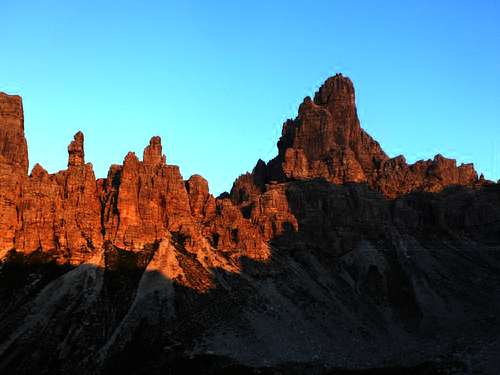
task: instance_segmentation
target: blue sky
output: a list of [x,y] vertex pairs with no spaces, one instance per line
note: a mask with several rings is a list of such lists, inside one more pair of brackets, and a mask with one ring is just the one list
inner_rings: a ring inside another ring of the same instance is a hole
[[51,172],[66,168],[67,146],[75,132],[82,129],[86,138],[86,160],[92,162],[98,178],[105,176],[111,163],[121,163],[129,149],[140,154],[152,135],[161,135],[168,163],[179,165],[185,178],[197,172],[207,178],[214,195],[228,189],[238,175],[253,168],[258,158],[268,160],[276,154],[276,143],[285,120],[296,115],[297,107],[304,97],[312,94],[326,78],[340,71],[355,82],[359,115],[363,126],[392,157],[404,153],[408,161],[430,158],[438,152],[462,162],[474,162],[478,171],[495,180],[500,179],[500,1],[313,1],[113,1],[107,0],[41,1],[16,1],[3,3],[0,15],[2,34],[0,62],[0,91],[23,95],[31,166],[38,161]]

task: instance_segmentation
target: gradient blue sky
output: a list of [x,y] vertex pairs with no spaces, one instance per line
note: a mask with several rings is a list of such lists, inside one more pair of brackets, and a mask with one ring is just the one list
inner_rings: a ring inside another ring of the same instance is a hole
[[491,179],[500,179],[500,6],[498,1],[280,1],[82,1],[15,1],[4,2],[1,7],[0,91],[23,95],[31,166],[38,161],[51,172],[66,168],[67,146],[76,131],[82,130],[86,138],[86,159],[93,163],[97,177],[104,177],[110,164],[121,163],[129,149],[140,154],[152,135],[161,135],[168,163],[180,165],[184,178],[198,172],[209,180],[211,191],[216,194],[229,189],[237,175],[253,168],[258,158],[268,160],[276,154],[276,143],[285,119],[296,115],[297,108],[304,96],[311,95],[328,76],[340,71],[351,78],[356,85],[358,109],[362,125],[392,157],[403,152],[409,161],[430,158],[438,152],[462,162],[474,162],[477,169]]

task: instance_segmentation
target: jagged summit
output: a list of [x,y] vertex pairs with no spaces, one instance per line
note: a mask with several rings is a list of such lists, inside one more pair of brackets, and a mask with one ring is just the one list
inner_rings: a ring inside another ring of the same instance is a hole
[[253,177],[243,176],[236,181],[232,189],[232,197],[235,202],[241,202],[241,197],[249,197],[254,194],[262,192],[265,183],[272,181],[303,180],[318,178],[337,184],[352,182],[366,183],[390,198],[418,190],[438,192],[448,185],[475,185],[478,181],[477,174],[471,164],[456,166],[456,160],[437,157],[432,160],[421,161],[409,166],[401,155],[390,159],[377,142],[361,128],[356,108],[354,87],[350,79],[338,73],[326,80],[314,96],[314,100],[307,96],[299,108],[297,117],[284,123],[281,137],[278,142],[278,155],[264,167],[261,162]]
[[[500,187],[478,179],[472,165],[456,166],[455,161],[442,156],[408,165],[403,156],[389,158],[372,138],[361,129],[356,111],[353,85],[349,79],[338,74],[326,81],[313,98],[305,98],[295,119],[286,121],[278,145],[278,155],[268,163],[259,160],[252,172],[239,177],[229,195],[211,196],[206,179],[196,174],[185,180],[177,166],[167,164],[159,137],[152,137],[141,158],[129,151],[121,165],[112,165],[106,178],[96,180],[91,163],[85,163],[83,133],[76,133],[68,148],[68,168],[51,175],[37,163],[28,177],[28,156],[24,134],[21,98],[0,95],[0,353],[0,374],[33,374],[190,373],[197,368],[183,369],[201,355],[201,370],[213,365],[211,374],[226,373],[224,365],[245,365],[253,368],[235,373],[255,373],[254,368],[264,367],[262,373],[337,373],[336,369],[413,365],[433,361],[442,366],[450,357],[454,374],[458,357],[477,364],[484,358],[498,359],[500,328]],[[463,185],[440,193],[449,184]],[[499,366],[491,365],[493,375]]]
[[0,157],[8,164],[19,168],[25,174],[27,174],[29,165],[27,143],[24,134],[24,116],[21,96],[15,95],[10,95],[0,92]]
[[162,154],[162,150],[161,139],[159,136],[155,136],[150,139],[149,145],[144,149],[143,157],[143,161],[146,165],[150,165],[152,166],[164,164],[166,163],[166,156]]
[[337,73],[337,74],[327,79],[321,86],[314,96],[314,103],[321,106],[327,107],[330,109],[344,108],[347,110],[352,110],[355,105],[355,92],[353,83],[348,77],[344,77],[341,73]]
[[68,152],[69,156],[68,161],[68,167],[75,166],[81,166],[85,164],[84,149],[84,134],[80,131],[74,135],[74,138],[68,147]]
[[208,181],[196,174],[185,182],[177,166],[167,165],[160,137],[153,136],[144,150],[142,161],[132,151],[126,155],[122,165],[111,165],[107,178],[96,180],[90,163],[85,164],[83,132],[77,132],[68,147],[68,169],[51,175],[37,163],[28,177],[28,153],[24,130],[24,116],[20,97],[0,94],[0,232],[0,255],[14,249],[29,254],[38,251],[50,253],[58,262],[76,264],[90,260],[107,242],[127,251],[140,251],[173,236],[186,239],[184,245],[190,252],[209,251],[223,251],[238,259],[243,256],[256,259],[266,259],[271,255],[268,241],[298,227],[298,219],[291,211],[294,201],[289,202],[287,194],[295,181],[323,180],[332,184],[358,183],[367,184],[392,199],[413,191],[439,191],[451,184],[472,186],[486,182],[479,180],[472,164],[457,166],[455,161],[438,155],[433,159],[408,165],[403,156],[389,158],[377,143],[361,128],[356,110],[354,86],[349,78],[338,74],[326,80],[312,98],[307,96],[299,107],[297,118],[284,122],[282,134],[278,142],[278,155],[268,163],[259,160],[252,172],[242,176],[235,181],[229,197],[214,198],[209,192]]

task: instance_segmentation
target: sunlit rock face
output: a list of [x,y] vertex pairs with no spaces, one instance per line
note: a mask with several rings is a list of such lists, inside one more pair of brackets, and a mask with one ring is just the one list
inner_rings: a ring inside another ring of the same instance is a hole
[[203,364],[203,374],[271,367],[270,371],[303,373],[306,368],[320,374],[335,368],[351,369],[389,367],[410,373],[426,362],[430,371],[469,371],[474,362],[483,374],[498,368],[494,363],[500,344],[500,186],[478,178],[472,164],[459,165],[441,155],[409,165],[403,156],[390,158],[359,125],[352,81],[339,74],[327,79],[314,96],[305,98],[295,119],[286,121],[278,145],[278,155],[267,163],[259,159],[254,169],[236,179],[230,193],[217,198],[210,194],[208,181],[196,174],[185,180],[177,166],[167,164],[159,136],[152,137],[141,158],[129,152],[121,165],[112,165],[106,178],[96,179],[91,164],[85,162],[84,135],[78,131],[68,146],[68,169],[52,174],[36,163],[29,175],[21,98],[0,93],[0,309],[0,373],[159,373]]
[[24,118],[22,102],[21,98],[16,95],[12,96],[0,92],[0,159],[2,163],[8,164],[14,166],[21,173],[27,174],[28,170],[28,156],[27,143],[24,134]]
[[313,98],[306,97],[300,106],[297,117],[284,123],[281,137],[278,143],[278,156],[265,165],[261,160],[251,174],[243,175],[236,181],[231,192],[233,201],[240,203],[262,192],[265,182],[277,181],[304,180],[319,178],[336,184],[353,183],[366,183],[389,198],[394,198],[415,191],[423,191],[438,192],[450,185],[472,186],[480,182],[471,163],[457,166],[455,160],[438,155],[432,160],[420,161],[409,166],[403,156],[388,158],[378,143],[361,128],[356,109],[354,88],[350,79],[338,74],[325,81]]

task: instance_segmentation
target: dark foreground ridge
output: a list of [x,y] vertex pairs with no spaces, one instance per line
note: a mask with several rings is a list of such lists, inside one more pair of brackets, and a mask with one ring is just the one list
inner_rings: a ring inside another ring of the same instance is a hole
[[110,373],[179,374],[188,371],[203,374],[400,374],[496,374],[500,364],[500,185],[478,176],[471,164],[460,165],[442,156],[408,165],[402,155],[391,159],[360,126],[355,107],[354,87],[349,79],[337,74],[327,80],[313,98],[305,97],[296,119],[285,122],[276,157],[267,163],[259,161],[253,171],[237,178],[230,193],[216,198],[209,193],[207,181],[197,174],[184,181],[177,166],[167,164],[159,136],[151,138],[141,160],[133,153],[127,154],[122,165],[112,165],[106,179],[96,179],[91,164],[85,162],[84,135],[78,131],[68,148],[68,169],[51,175],[37,163],[28,176],[28,154],[25,137],[21,98],[0,93],[0,358],[0,374],[99,374]]

